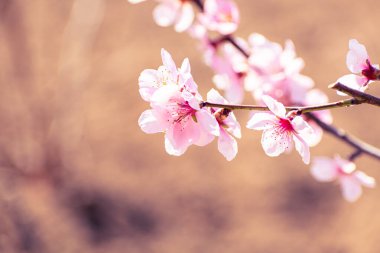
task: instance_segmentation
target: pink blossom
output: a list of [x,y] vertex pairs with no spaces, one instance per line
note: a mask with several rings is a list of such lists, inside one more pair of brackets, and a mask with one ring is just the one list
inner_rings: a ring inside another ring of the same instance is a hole
[[[233,103],[241,103],[244,98],[244,82],[246,75],[248,65],[246,59],[235,47],[228,43],[218,46],[218,55],[213,58],[211,65],[215,73],[213,80],[216,85],[218,89],[224,90],[227,100]],[[240,40],[237,40],[237,44],[238,43],[244,47],[244,41]]]
[[[157,0],[160,4],[153,10],[153,16],[156,23],[160,26],[166,27],[169,26],[174,25],[176,32],[182,32],[188,29],[191,25],[194,19],[194,11],[191,5],[190,1],[176,0]],[[134,4],[139,3],[146,0],[129,0],[129,2]]]
[[188,80],[193,79],[190,72],[191,70],[188,58],[185,58],[182,63],[181,68],[177,69],[177,68],[170,54],[166,50],[162,49],[161,54],[163,65],[156,70],[152,69],[147,69],[141,72],[139,79],[139,91],[141,96],[144,100],[149,102],[152,96],[156,90],[165,85],[170,84],[178,84],[185,85],[185,81],[187,81],[187,85],[191,85],[194,87],[189,87],[187,88],[193,91],[197,91],[197,87],[195,83]]
[[301,116],[294,116],[294,112],[291,112],[286,115],[286,110],[283,104],[268,96],[264,95],[262,99],[265,104],[269,107],[270,112],[262,112],[254,113],[253,115],[247,124],[247,128],[258,130],[263,130],[263,133],[261,142],[265,153],[269,156],[277,156],[284,152],[291,147],[293,141],[294,141],[296,149],[301,156],[304,163],[308,164],[310,160],[309,141],[313,138],[314,132],[312,128],[305,122]]
[[304,63],[302,59],[296,56],[294,44],[290,40],[286,41],[284,49],[279,44],[270,41],[260,34],[253,34],[249,36],[249,41],[251,48],[251,53],[249,60],[250,71],[248,71],[245,81],[245,89],[253,92],[254,98],[259,102],[263,94],[264,95],[268,95],[274,98],[284,104],[290,105],[299,104],[304,101],[307,91],[315,85],[312,79],[304,75],[300,74],[300,72],[304,66]]
[[[143,79],[146,80],[153,80],[156,82],[143,82],[143,88],[140,81],[140,93],[145,100],[149,101],[152,109],[144,111],[141,115],[138,121],[139,125],[144,132],[149,134],[161,132],[165,132],[165,146],[167,153],[178,156],[184,153],[191,144],[203,146],[211,142],[215,136],[219,136],[219,125],[215,118],[210,112],[205,109],[201,109],[199,105],[202,99],[197,90],[197,87],[190,73],[190,66],[186,58],[180,69],[177,69],[169,53],[162,49],[163,68],[156,73],[159,78]],[[164,73],[161,77],[158,73]],[[150,70],[151,76],[154,76]],[[163,76],[165,78],[159,79]]]
[[[218,141],[218,148],[219,152],[223,154],[228,161],[231,161],[236,155],[238,151],[237,141],[232,137],[241,138],[241,132],[240,125],[236,119],[235,115],[231,112],[225,109],[217,108],[211,108],[211,111],[217,120],[219,125],[219,132],[220,130]],[[207,95],[207,101],[215,103],[228,104],[228,101],[221,96],[215,89],[211,89]]]
[[[351,39],[349,42],[349,50],[346,57],[346,63],[348,68],[353,74],[344,75],[336,81],[357,90],[363,91],[367,89],[369,83],[379,78],[380,72],[378,65],[371,64],[367,51],[364,45],[360,44],[357,40]],[[345,93],[338,92],[339,95],[346,95]]]
[[[222,40],[213,40],[209,38],[205,27],[198,23],[196,23],[189,30],[190,35],[194,38],[200,41],[205,63],[212,68],[215,74],[213,80],[219,90],[224,90],[227,100],[233,103],[242,103],[244,96],[244,82],[248,66],[246,57],[241,54],[234,46],[229,43],[226,43]],[[241,48],[248,49],[245,41],[237,37],[236,42]]]
[[[228,43],[217,45],[216,53],[207,59],[206,58],[207,63],[211,66],[215,73],[213,80],[219,90],[224,90],[227,100],[233,103],[241,103],[244,98],[244,82],[248,66],[247,64],[247,60],[235,47]],[[244,41],[240,39],[237,39],[236,42],[244,48]]]
[[206,0],[204,3],[204,9],[203,14],[200,15],[200,20],[209,30],[218,32],[224,35],[233,33],[237,29],[239,21],[239,12],[237,7],[235,3],[231,0]]
[[342,192],[343,196],[347,201],[352,202],[356,201],[360,197],[362,193],[362,186],[372,188],[375,186],[375,182],[374,178],[370,177],[363,172],[356,170],[356,166],[353,162],[345,160],[338,156],[332,159],[325,157],[320,157],[314,158],[313,163],[311,167],[311,173],[314,178],[318,181],[323,182],[327,182],[338,181],[340,185]]

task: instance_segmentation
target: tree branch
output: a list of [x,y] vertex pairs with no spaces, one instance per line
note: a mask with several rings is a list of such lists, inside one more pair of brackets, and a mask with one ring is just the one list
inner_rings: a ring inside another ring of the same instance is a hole
[[[305,114],[306,113],[315,111],[326,110],[336,108],[347,107],[364,103],[364,101],[360,101],[354,98],[350,99],[348,99],[326,104],[313,106],[298,106],[285,107],[287,111],[296,111],[297,115]],[[222,108],[232,110],[246,110],[265,111],[269,111],[269,108],[265,106],[253,105],[241,105],[225,104],[213,103],[205,101],[200,103],[200,107],[211,107]]]
[[311,113],[307,113],[306,116],[310,119],[314,121],[316,123],[325,131],[344,142],[345,143],[356,149],[356,152],[351,157],[355,158],[359,155],[363,153],[364,153],[370,156],[379,160],[380,160],[380,149],[377,148],[362,141],[356,137],[351,135],[350,135],[343,130],[335,127],[335,126],[328,124],[319,119],[318,117]]
[[[377,106],[380,106],[380,98],[352,89],[338,82],[329,86],[329,88],[335,89],[353,97],[352,99],[344,100],[329,104],[312,107],[286,107],[287,111],[293,110],[297,110],[297,114],[304,114],[311,120],[312,120],[324,130],[338,139],[356,149],[349,159],[354,160],[362,154],[366,154],[376,159],[380,160],[380,149],[366,143],[355,137],[348,134],[343,130],[331,125],[327,124],[311,113],[313,111],[322,110],[365,103]],[[252,110],[265,111],[270,110],[264,106],[238,105],[225,105],[207,102],[203,102],[199,105],[202,107],[213,107],[224,108],[232,110]],[[247,58],[251,55],[244,48],[240,47],[232,35],[224,35],[217,40],[221,41],[226,41],[230,43]],[[201,11],[203,11],[203,4],[201,0],[192,0],[198,6]],[[342,103],[342,105],[329,107],[331,105],[337,103]]]
[[380,106],[380,98],[374,96],[351,88],[344,85],[344,84],[338,82],[328,86],[329,88],[337,90],[351,96],[351,97],[355,98],[360,101],[362,101],[369,104],[377,106]]

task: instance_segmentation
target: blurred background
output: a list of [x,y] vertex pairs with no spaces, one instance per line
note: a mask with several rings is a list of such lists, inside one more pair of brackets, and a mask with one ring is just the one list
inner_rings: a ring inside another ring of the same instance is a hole
[[[75,252],[180,253],[201,252],[214,253],[235,252],[292,253],[296,252],[359,253],[380,252],[378,237],[380,233],[380,189],[367,190],[357,203],[351,204],[344,201],[337,185],[317,183],[310,175],[309,169],[295,152],[272,159],[264,154],[260,142],[261,133],[243,129],[243,139],[238,142],[240,151],[236,159],[229,163],[218,153],[216,142],[202,148],[192,146],[182,157],[171,157],[165,153],[162,134],[146,135],[138,128],[137,121],[140,114],[150,106],[139,97],[137,78],[144,68],[156,68],[161,64],[160,49],[164,46],[179,64],[185,56],[190,58],[193,75],[203,95],[212,87],[212,72],[204,65],[196,44],[188,35],[175,33],[173,28],[160,28],[153,22],[152,11],[156,3],[152,1],[133,6],[125,0],[0,0],[0,7],[0,175],[0,252],[70,253]],[[241,13],[241,25],[236,35],[246,38],[253,32],[258,32],[279,43],[289,38],[294,41],[298,53],[307,63],[303,73],[314,78],[317,87],[326,92],[331,100],[338,99],[335,92],[327,89],[328,85],[347,72],[345,61],[349,38],[355,38],[365,44],[374,63],[380,62],[380,39],[378,35],[378,15],[380,6],[377,0],[350,1],[345,0],[323,1],[285,0],[248,1],[237,0]],[[379,109],[362,105],[354,108],[333,110],[335,124],[379,147]],[[326,134],[321,144],[311,150],[312,155],[349,155],[353,150]],[[380,180],[380,162],[362,155],[356,162],[360,169]],[[237,113],[243,127],[248,119],[248,113]],[[380,90],[375,83],[368,92],[380,96]]]

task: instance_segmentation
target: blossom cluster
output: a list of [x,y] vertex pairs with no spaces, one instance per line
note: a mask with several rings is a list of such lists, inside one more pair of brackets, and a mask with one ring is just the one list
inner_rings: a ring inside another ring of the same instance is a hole
[[[198,41],[203,52],[205,63],[214,70],[213,80],[217,88],[224,91],[225,98],[212,88],[207,95],[207,102],[225,105],[242,103],[246,92],[250,93],[257,104],[267,107],[268,111],[252,113],[246,125],[248,129],[263,131],[261,142],[265,153],[269,156],[278,156],[283,153],[289,153],[293,148],[293,144],[305,164],[310,164],[310,148],[318,144],[322,138],[323,130],[310,118],[294,110],[290,110],[285,106],[308,106],[326,104],[329,98],[321,91],[315,88],[311,78],[301,73],[305,62],[296,55],[295,47],[292,41],[286,40],[284,47],[256,33],[251,34],[247,40],[230,36],[238,29],[239,11],[233,0],[205,0],[201,7],[201,11],[197,13],[192,3],[200,4],[200,1],[166,0],[157,0],[158,4],[153,13],[156,23],[161,26],[173,25],[177,32],[188,32],[190,36]],[[204,146],[212,142],[214,138],[218,137],[218,150],[229,161],[236,157],[238,150],[236,138],[241,138],[240,125],[232,111],[226,108],[204,106],[204,101],[198,91],[198,87],[191,74],[189,60],[185,59],[179,69],[176,65],[167,50],[162,49],[161,54],[163,64],[156,69],[143,70],[139,78],[140,96],[150,104],[151,109],[144,111],[139,118],[139,125],[144,132],[149,133],[163,132],[165,136],[165,148],[168,154],[178,156],[183,154],[190,145]],[[357,170],[354,163],[337,156],[333,159],[318,157],[312,162],[311,173],[315,179],[322,182],[335,181],[340,183],[344,198],[349,201],[356,201],[362,193],[361,186],[372,187],[376,184],[374,179]],[[351,88],[364,91],[372,81],[380,80],[380,71],[378,66],[371,63],[365,47],[353,38],[349,43],[349,51],[346,58],[346,64],[351,73],[336,80]],[[313,111],[313,115],[326,124],[332,124],[332,114],[327,110]],[[129,2],[137,3],[145,0],[129,0]]]

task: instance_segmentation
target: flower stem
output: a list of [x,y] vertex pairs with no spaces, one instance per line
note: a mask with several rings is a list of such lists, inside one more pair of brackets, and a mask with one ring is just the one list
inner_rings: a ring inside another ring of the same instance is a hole
[[[299,115],[310,112],[317,111],[326,110],[336,108],[347,107],[364,103],[364,101],[360,101],[355,98],[350,98],[352,99],[348,99],[326,104],[313,106],[304,106],[296,107],[298,106],[285,107],[287,111],[295,111]],[[242,110],[263,111],[269,111],[269,108],[265,106],[255,105],[241,105],[225,104],[213,103],[205,101],[200,103],[200,107],[208,107],[223,108],[231,110]]]

